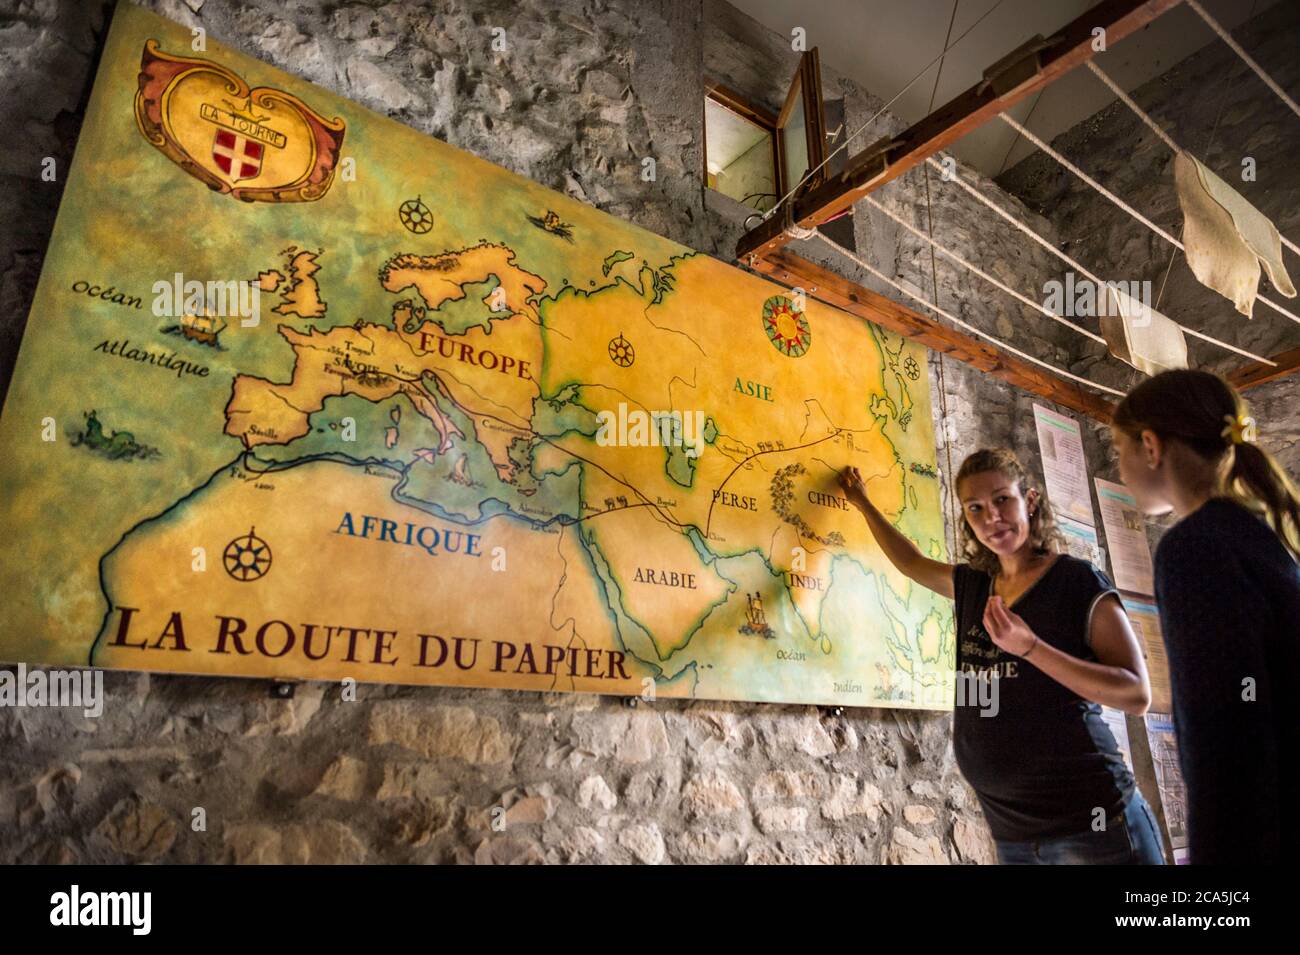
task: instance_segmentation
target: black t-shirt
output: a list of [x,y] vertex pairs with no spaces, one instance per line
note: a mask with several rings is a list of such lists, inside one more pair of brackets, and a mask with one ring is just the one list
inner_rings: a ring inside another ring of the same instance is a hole
[[[1122,810],[1135,783],[1097,703],[1088,702],[1038,669],[1031,658],[1025,661],[996,646],[981,622],[993,579],[965,563],[954,566],[957,637],[957,704],[954,710],[954,750],[958,766],[977,795],[994,838],[1004,841],[1032,841],[1091,830],[1099,806],[1109,819]],[[1011,607],[1043,642],[1083,660],[1096,661],[1087,639],[1092,611],[1103,596],[1116,592],[1107,577],[1087,562],[1064,554]],[[986,679],[997,673],[997,712],[992,716],[987,693],[980,700],[973,678]]]
[[1155,556],[1155,587],[1170,669],[1178,753],[1187,793],[1187,826],[1191,863],[1293,863],[1300,848],[1300,700],[1295,689],[1300,682],[1300,568],[1267,523],[1230,500],[1215,497],[1164,534]]

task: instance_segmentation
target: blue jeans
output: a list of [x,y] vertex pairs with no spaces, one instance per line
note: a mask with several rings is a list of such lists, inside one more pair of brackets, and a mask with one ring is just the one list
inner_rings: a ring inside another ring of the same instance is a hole
[[1105,830],[1095,831],[1090,828],[1082,832],[1043,840],[1023,842],[995,841],[999,863],[1004,865],[1081,864],[1138,865],[1161,865],[1165,863],[1162,838],[1153,812],[1140,792],[1135,789],[1122,812],[1108,819]]

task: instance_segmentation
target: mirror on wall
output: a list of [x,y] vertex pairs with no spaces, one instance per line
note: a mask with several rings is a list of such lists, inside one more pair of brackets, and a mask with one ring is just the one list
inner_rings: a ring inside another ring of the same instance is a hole
[[704,109],[705,150],[705,179],[707,186],[764,213],[773,207],[811,169],[818,170],[799,188],[801,192],[822,182],[826,171],[818,168],[825,158],[825,115],[822,102],[819,60],[816,47],[802,55],[780,111],[776,113],[717,82],[707,82]]

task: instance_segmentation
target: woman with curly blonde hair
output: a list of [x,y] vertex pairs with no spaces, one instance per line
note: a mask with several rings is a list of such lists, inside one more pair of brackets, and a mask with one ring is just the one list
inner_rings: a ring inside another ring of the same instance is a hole
[[1141,651],[1111,581],[1089,563],[1063,553],[1050,505],[1011,450],[986,448],[967,457],[956,476],[955,492],[962,502],[964,563],[950,564],[927,557],[872,504],[857,468],[844,468],[840,479],[850,501],[859,508],[886,557],[904,576],[956,602],[958,688],[979,680],[996,705],[968,706],[975,694],[959,692],[954,714],[954,751],[959,768],[977,794],[1003,864],[1164,864],[1163,847],[1152,811],[1138,789],[1102,716],[1099,703],[1141,715],[1149,706],[1150,688]]

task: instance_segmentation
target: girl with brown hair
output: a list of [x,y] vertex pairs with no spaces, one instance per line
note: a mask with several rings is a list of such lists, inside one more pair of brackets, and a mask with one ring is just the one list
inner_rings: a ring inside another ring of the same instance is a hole
[[[1155,821],[1102,718],[1099,702],[1139,715],[1149,706],[1150,690],[1142,654],[1110,581],[1089,563],[1058,552],[1060,539],[1049,505],[1011,450],[993,449],[975,452],[963,462],[954,483],[964,514],[961,526],[966,562],[953,565],[927,557],[871,503],[857,468],[846,467],[839,478],[849,500],[862,512],[878,544],[894,566],[913,581],[956,601],[958,702],[954,710],[954,751],[959,768],[978,796],[1003,864],[1103,863],[1163,864],[1163,848]],[[976,707],[971,693],[961,692],[974,680],[992,692],[993,706]]]
[[1300,494],[1282,467],[1255,443],[1257,426],[1241,398],[1225,380],[1203,371],[1177,370],[1160,374],[1136,386],[1115,410],[1112,427],[1122,479],[1148,514],[1173,512],[1179,520],[1161,539],[1155,555],[1155,589],[1170,668],[1179,757],[1187,793],[1189,850],[1191,863],[1291,863],[1300,849],[1300,696],[1300,565]]

